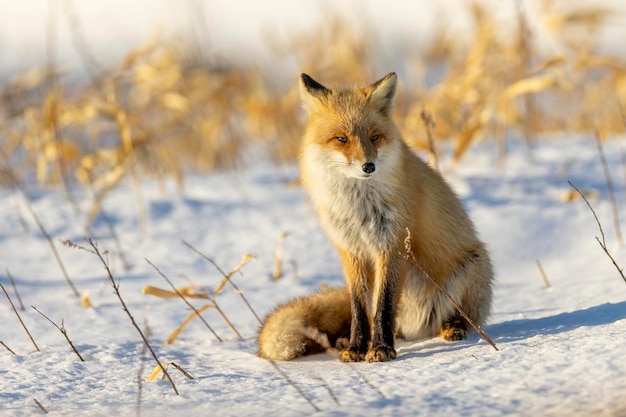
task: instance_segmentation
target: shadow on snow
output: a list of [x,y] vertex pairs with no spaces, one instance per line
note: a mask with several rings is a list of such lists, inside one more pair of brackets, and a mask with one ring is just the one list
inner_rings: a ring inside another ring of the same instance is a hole
[[582,327],[589,327],[610,324],[626,318],[626,301],[617,303],[607,303],[575,311],[557,314],[552,316],[537,318],[513,320],[488,326],[486,330],[490,336],[498,343],[520,340],[539,335],[553,335],[570,331]]

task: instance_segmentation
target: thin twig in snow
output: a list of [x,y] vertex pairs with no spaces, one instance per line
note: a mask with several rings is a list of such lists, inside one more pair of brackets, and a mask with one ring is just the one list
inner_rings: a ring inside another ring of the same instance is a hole
[[55,323],[48,317],[43,313],[35,307],[31,305],[32,308],[45,318],[55,327],[60,331],[67,341],[72,349],[76,354],[80,360],[84,362],[83,358],[75,347],[70,339],[64,326],[64,324],[63,319],[60,327]]
[[254,310],[246,298],[243,293],[231,279],[233,273],[227,274],[221,269],[217,263],[199,251],[189,243],[183,240],[183,244],[184,244],[197,254],[212,264],[234,288],[236,293],[238,293],[248,308],[252,313],[260,324],[262,324],[262,320],[260,318]]
[[16,210],[18,218],[24,232],[28,234],[30,231],[28,224],[25,219],[22,213],[21,206],[18,199],[16,194],[13,195],[13,200]]
[[22,194],[25,197],[28,210],[39,229],[49,244],[57,263],[67,282],[76,297],[80,300],[80,294],[70,277],[63,263],[51,237],[43,225],[32,206],[32,197],[24,185],[19,180],[9,165],[7,156],[2,151],[2,155],[5,161],[5,174],[8,175],[11,181],[14,185]]
[[[48,118],[48,123],[52,130],[52,141],[57,151],[55,155],[65,192],[68,199],[75,213],[79,214],[79,207],[73,191],[64,154],[61,148],[63,142],[60,129],[60,121],[61,113],[59,101],[55,100],[51,100]],[[47,93],[49,97],[54,94],[60,94],[61,88],[58,82],[58,76],[55,69],[57,54],[57,36],[59,11],[57,2],[53,1],[49,3],[48,15],[46,55],[46,66],[49,77],[49,88]]]
[[174,383],[174,382],[165,368],[159,360],[146,337],[135,321],[124,301],[119,290],[119,283],[116,283],[113,277],[107,262],[103,257],[94,241],[90,237],[88,241],[104,266],[109,280],[114,289],[115,293],[121,304],[123,309],[127,314],[133,326],[137,331],[141,337],[144,343],[150,352],[154,360],[155,360],[170,383],[176,395],[180,395]]
[[37,406],[41,409],[44,414],[48,414],[48,412],[46,408],[35,398],[33,398],[33,399]]
[[609,193],[612,209],[614,225],[618,241],[621,247],[624,244],[622,236],[617,205],[616,200],[615,193],[610,173],[599,134],[596,132],[595,138],[599,154],[601,160],[606,181]]
[[551,286],[551,284],[542,266],[541,262],[537,259],[535,262],[541,275],[546,286],[546,288],[550,288]]
[[205,325],[216,338],[217,340],[221,342],[223,341],[210,325],[208,323],[201,314],[185,297],[173,284],[165,274],[155,265],[149,260],[145,258],[146,262],[152,266],[166,281],[170,285],[173,290],[185,303],[196,315]]
[[193,380],[194,379],[192,375],[180,366],[177,364],[173,362],[171,362],[169,363],[180,372],[187,378],[191,380]]
[[419,268],[422,273],[426,277],[436,286],[453,305],[455,308],[461,315],[481,337],[497,351],[500,351],[493,341],[480,326],[476,325],[473,320],[469,317],[461,307],[444,288],[437,283],[430,275],[416,260],[411,250],[410,238],[410,232],[407,227],[407,236],[405,239],[405,248],[407,255],[413,262],[415,266]]
[[598,225],[602,239],[599,239],[596,235],[596,239],[605,253],[610,259],[614,265],[625,282],[626,282],[626,278],[623,272],[623,269],[619,267],[619,266],[615,260],[609,252],[606,246],[605,236],[603,231],[602,226],[597,216],[595,211],[587,199],[581,191],[570,181],[568,181],[569,185],[575,189],[581,196],[591,211]]
[[6,268],[6,272],[9,279],[12,285],[15,294],[17,298],[20,305],[20,309],[25,312],[25,308],[22,301],[20,296],[13,278],[8,268]]
[[28,335],[31,341],[35,347],[38,352],[40,352],[40,350],[33,338],[31,334],[27,328],[18,312],[13,303],[9,295],[3,285],[0,282],[0,287],[4,293],[12,307],[20,322],[22,326]]
[[111,235],[117,248],[117,252],[120,258],[123,267],[125,271],[129,271],[132,267],[132,266],[126,258],[125,253],[118,235],[112,221],[111,220],[102,206],[101,205],[99,212],[100,215],[107,226]]
[[8,351],[14,355],[15,355],[17,354],[2,341],[0,341],[0,344],[8,350]]

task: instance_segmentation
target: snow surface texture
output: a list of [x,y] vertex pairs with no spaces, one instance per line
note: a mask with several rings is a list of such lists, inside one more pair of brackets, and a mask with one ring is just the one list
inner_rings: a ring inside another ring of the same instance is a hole
[[[142,351],[143,343],[121,307],[98,259],[92,253],[59,245],[59,238],[85,246],[86,195],[78,216],[62,194],[30,187],[35,199],[31,205],[58,246],[62,260],[79,291],[87,291],[94,307],[83,309],[65,281],[48,244],[30,216],[26,201],[16,190],[0,189],[0,281],[17,304],[17,298],[4,270],[10,270],[26,309],[20,313],[42,352],[36,352],[5,297],[0,294],[0,338],[16,355],[0,346],[0,413],[3,417],[41,414],[35,398],[53,415],[211,415],[215,416],[290,415],[345,416],[349,415],[562,416],[626,416],[626,285],[594,238],[601,235],[592,214],[583,201],[561,203],[561,194],[571,191],[567,179],[583,190],[596,189],[600,197],[590,199],[604,228],[608,249],[622,267],[626,264],[626,249],[618,244],[605,179],[594,140],[573,138],[565,140],[540,140],[529,150],[523,143],[510,144],[503,171],[496,169],[494,144],[476,146],[455,171],[445,169],[443,173],[462,198],[492,254],[497,276],[493,314],[485,330],[498,346],[497,352],[474,332],[465,342],[447,343],[438,339],[398,343],[398,359],[384,364],[341,364],[327,353],[277,365],[311,402],[306,401],[272,364],[255,356],[255,339],[259,323],[231,287],[218,297],[220,306],[244,338],[238,340],[213,308],[202,315],[224,341],[220,343],[197,318],[172,345],[162,343],[190,312],[179,298],[162,299],[142,294],[143,286],[170,287],[144,259],[152,261],[178,286],[193,284],[215,288],[222,278],[212,265],[181,243],[187,241],[228,271],[248,252],[258,255],[233,278],[259,316],[267,314],[276,304],[317,289],[321,284],[343,285],[337,256],[321,231],[301,188],[287,185],[298,174],[295,168],[268,165],[231,173],[189,176],[180,194],[173,184],[143,183],[148,230],[140,235],[135,191],[129,182],[113,192],[104,203],[133,269],[125,271],[105,223],[98,218],[91,233],[101,250],[110,250],[110,264],[123,296],[138,325],[151,327],[150,343],[163,363],[175,362],[195,377],[191,381],[170,366],[169,370],[181,395],[175,395],[168,381],[144,382],[156,363]],[[605,149],[616,190],[621,222],[626,225],[626,200],[621,157],[624,140],[606,143]],[[281,233],[288,232],[284,245],[284,276],[276,282],[271,279],[274,255]],[[33,305],[65,329],[86,362],[80,362],[59,331],[29,306]],[[552,285],[547,289],[534,263],[539,259]],[[191,300],[197,308],[205,302]]]

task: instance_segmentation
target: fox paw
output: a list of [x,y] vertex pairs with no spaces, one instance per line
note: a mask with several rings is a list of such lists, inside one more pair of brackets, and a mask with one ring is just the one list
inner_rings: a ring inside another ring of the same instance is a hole
[[458,341],[463,340],[466,338],[468,331],[464,321],[459,318],[454,318],[442,324],[440,331],[439,336],[445,340],[450,341]]
[[341,351],[348,348],[350,344],[349,341],[349,339],[345,337],[341,337],[337,339],[335,344],[335,348]]
[[361,361],[365,358],[365,354],[356,350],[350,349],[352,348],[346,348],[348,349],[341,350],[339,353],[338,357],[340,361],[344,363],[357,362]]
[[368,351],[365,357],[366,361],[370,363],[377,362],[383,362],[391,360],[397,358],[397,353],[393,347],[385,346],[381,346],[379,347],[373,348]]

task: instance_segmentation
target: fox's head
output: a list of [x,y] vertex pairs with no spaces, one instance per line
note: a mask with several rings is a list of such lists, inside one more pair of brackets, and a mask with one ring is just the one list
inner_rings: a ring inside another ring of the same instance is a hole
[[391,118],[394,108],[397,85],[397,77],[395,73],[390,73],[383,78],[367,87],[336,90],[330,90],[304,73],[300,78],[300,87],[303,105],[309,114],[309,122],[305,136],[305,153],[302,157],[313,158],[325,166],[335,168],[347,176],[357,178],[369,178],[379,170],[381,162],[393,141],[399,140],[397,130]]

